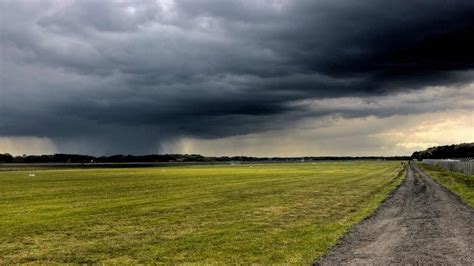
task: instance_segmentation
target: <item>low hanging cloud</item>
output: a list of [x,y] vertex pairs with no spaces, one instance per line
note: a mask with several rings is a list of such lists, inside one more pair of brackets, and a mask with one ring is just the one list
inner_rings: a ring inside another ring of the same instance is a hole
[[434,146],[465,142],[471,142],[474,138],[474,128],[472,108],[474,101],[474,89],[473,84],[459,89],[458,93],[452,94],[452,88],[442,87],[427,88],[422,90],[403,92],[394,95],[378,96],[359,98],[353,97],[299,102],[312,111],[304,118],[299,114],[300,119],[289,127],[266,130],[256,133],[212,139],[192,138],[184,138],[164,146],[163,150],[168,152],[193,153],[197,151],[211,155],[224,155],[233,156],[243,154],[252,154],[258,156],[304,156],[309,154],[321,156],[400,155],[410,155],[415,150],[421,150]]
[[285,129],[309,121],[324,121],[330,117],[340,116],[349,119],[371,117],[386,118],[403,115],[412,116],[445,111],[455,106],[459,111],[472,110],[472,90],[474,58],[474,1],[468,1],[352,1],[195,1],[18,1],[2,0],[1,5],[0,137],[11,139],[27,137],[45,139],[52,143],[57,151],[101,154],[120,153],[144,153],[169,151],[182,139],[213,140]]

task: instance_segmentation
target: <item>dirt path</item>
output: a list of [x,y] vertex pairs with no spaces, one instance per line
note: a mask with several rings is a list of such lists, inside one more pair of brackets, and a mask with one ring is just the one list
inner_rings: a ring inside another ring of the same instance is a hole
[[425,264],[474,265],[474,210],[461,202],[458,198],[435,182],[428,176],[412,165],[408,170],[406,179],[398,189],[380,207],[374,215],[354,227],[330,253],[315,263],[323,265],[346,264]]

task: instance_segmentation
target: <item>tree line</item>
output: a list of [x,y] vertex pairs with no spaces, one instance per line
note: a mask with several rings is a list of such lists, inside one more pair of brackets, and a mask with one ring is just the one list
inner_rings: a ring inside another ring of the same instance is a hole
[[314,161],[354,160],[406,160],[410,158],[406,156],[393,156],[389,157],[373,156],[355,157],[351,156],[347,156],[299,157],[260,157],[238,156],[220,156],[216,157],[210,156],[204,156],[197,154],[161,154],[139,155],[124,155],[98,156],[71,154],[34,155],[28,155],[14,156],[8,153],[0,154],[0,163],[143,163],[166,162],[244,162],[273,161],[277,162]]
[[411,157],[412,159],[416,159],[420,160],[425,159],[446,159],[469,158],[474,158],[474,143],[461,143],[463,144],[458,144],[439,146],[432,147],[427,149],[423,151],[418,151],[413,153]]

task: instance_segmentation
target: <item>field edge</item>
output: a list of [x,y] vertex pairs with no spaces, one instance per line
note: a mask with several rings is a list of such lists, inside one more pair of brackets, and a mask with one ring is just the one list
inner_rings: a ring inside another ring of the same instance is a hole
[[337,240],[333,245],[329,246],[327,250],[322,254],[318,256],[312,261],[311,265],[320,265],[319,262],[322,258],[328,254],[339,245],[342,244],[342,239],[348,235],[356,226],[375,215],[380,208],[382,204],[388,200],[393,197],[393,196],[406,180],[407,172],[408,167],[405,165],[389,183],[396,183],[396,185],[392,188],[387,189],[388,191],[383,198],[383,199],[377,202],[375,208],[373,208],[364,215],[350,226],[345,231]]

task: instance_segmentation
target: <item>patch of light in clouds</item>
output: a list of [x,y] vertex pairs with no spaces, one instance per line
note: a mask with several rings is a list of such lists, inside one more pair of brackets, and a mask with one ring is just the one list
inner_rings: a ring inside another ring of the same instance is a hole
[[30,154],[35,155],[48,154],[52,154],[58,152],[58,151],[55,145],[49,138],[29,137],[0,137],[0,153],[9,153],[15,155]]

